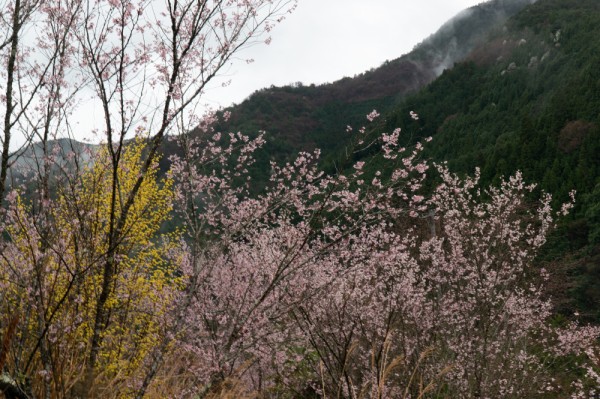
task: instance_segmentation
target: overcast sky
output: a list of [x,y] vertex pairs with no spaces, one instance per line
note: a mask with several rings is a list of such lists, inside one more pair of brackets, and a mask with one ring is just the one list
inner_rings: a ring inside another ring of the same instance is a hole
[[279,86],[300,81],[306,84],[331,82],[347,76],[353,76],[380,65],[385,61],[394,59],[408,52],[417,44],[434,32],[445,22],[464,9],[483,2],[479,0],[300,0],[296,11],[272,32],[272,43],[268,46],[253,46],[243,55],[256,61],[248,66],[245,62],[237,62],[226,70],[227,79],[231,79],[231,86],[224,88],[218,83],[206,93],[204,100],[214,108],[225,107],[242,101],[256,90],[273,85]]

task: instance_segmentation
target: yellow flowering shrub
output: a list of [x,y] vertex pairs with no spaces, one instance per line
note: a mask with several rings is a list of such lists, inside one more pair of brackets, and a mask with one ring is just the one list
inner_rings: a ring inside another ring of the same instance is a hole
[[[144,144],[142,140],[135,140],[127,146],[121,155],[116,172],[116,189],[113,193],[113,164],[107,149],[100,150],[91,164],[82,171],[76,184],[61,186],[53,200],[46,204],[42,218],[36,218],[30,206],[18,195],[14,201],[5,233],[8,238],[0,263],[0,279],[5,282],[0,299],[3,313],[21,315],[12,344],[23,349],[8,360],[7,365],[14,375],[29,374],[36,369],[42,378],[50,367],[53,371],[52,389],[67,391],[81,383],[91,348],[91,340],[110,240],[111,228],[120,217],[125,202],[141,172]],[[127,397],[133,381],[142,378],[148,355],[165,332],[172,302],[182,283],[166,257],[175,238],[173,234],[160,234],[160,226],[169,218],[173,194],[172,183],[168,178],[159,182],[155,166],[148,171],[124,222],[114,253],[115,258],[112,283],[105,306],[108,317],[103,329],[98,354],[96,387],[110,386],[111,396]],[[41,389],[40,382],[32,381],[33,389]],[[114,213],[111,221],[111,205],[114,196]]]

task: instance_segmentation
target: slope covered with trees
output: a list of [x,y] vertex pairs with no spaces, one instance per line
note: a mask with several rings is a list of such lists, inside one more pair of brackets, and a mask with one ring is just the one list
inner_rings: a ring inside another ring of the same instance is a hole
[[436,161],[447,161],[450,168],[458,172],[471,173],[477,165],[485,182],[493,182],[520,169],[528,181],[538,181],[541,188],[555,193],[557,199],[565,200],[572,189],[577,191],[577,208],[570,220],[562,228],[548,253],[548,259],[564,255],[571,287],[562,285],[567,297],[576,298],[568,307],[584,310],[587,316],[597,319],[600,300],[599,257],[598,195],[600,188],[600,46],[600,4],[595,1],[578,0],[568,1],[541,0],[509,20],[504,29],[470,54],[465,62],[458,64],[386,117],[386,128],[409,123],[409,110],[419,110],[421,118],[415,126],[414,138],[430,136],[434,138],[426,154]]
[[[280,161],[291,158],[298,150],[321,149],[326,157],[348,144],[348,136],[345,132],[346,126],[362,123],[362,116],[375,109],[383,113],[398,104],[409,94],[417,91],[436,78],[446,68],[450,68],[465,57],[475,46],[483,42],[493,29],[501,27],[505,20],[532,2],[528,0],[494,0],[467,9],[442,26],[438,31],[418,45],[409,53],[363,73],[323,85],[305,85],[300,82],[284,87],[270,87],[256,92],[240,104],[231,108],[231,119],[218,128],[253,133],[261,130],[266,132],[266,151],[271,159]],[[256,170],[257,178],[261,171],[268,170],[268,160],[260,156]]]

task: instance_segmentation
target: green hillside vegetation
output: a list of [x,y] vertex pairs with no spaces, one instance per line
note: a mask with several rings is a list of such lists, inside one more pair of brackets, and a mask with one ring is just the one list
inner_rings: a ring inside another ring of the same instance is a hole
[[[587,317],[598,320],[600,295],[600,2],[592,0],[540,0],[514,17],[485,44],[475,49],[464,62],[445,72],[425,89],[408,99],[386,118],[386,129],[402,126],[414,126],[412,140],[430,136],[434,138],[427,148],[427,156],[437,161],[447,161],[452,170],[471,174],[476,166],[481,167],[483,182],[496,182],[520,169],[527,181],[538,182],[541,188],[554,194],[556,204],[567,200],[569,191],[577,190],[577,210],[555,235],[547,249],[546,261],[560,257],[560,261],[551,262],[555,269],[569,279],[556,282],[556,289],[563,291],[565,302],[558,305],[563,311],[584,310]],[[409,110],[417,110],[421,116],[416,127],[409,116]]]
[[[247,134],[254,134],[261,130],[266,132],[267,144],[255,167],[254,176],[259,182],[265,182],[269,176],[269,160],[284,161],[289,159],[300,150],[322,149],[326,163],[334,162],[337,154],[348,144],[350,135],[346,131],[347,124],[357,128],[364,124],[364,115],[375,109],[382,113],[389,111],[400,104],[409,94],[414,93],[432,81],[446,68],[461,60],[488,37],[491,30],[503,24],[509,18],[528,4],[531,0],[494,0],[471,8],[458,15],[421,43],[410,53],[351,78],[347,77],[335,82],[321,85],[305,85],[300,82],[283,87],[271,87],[256,92],[242,103],[231,108],[232,116],[229,122],[215,127],[221,131],[241,131]],[[162,168],[168,168],[166,159]]]

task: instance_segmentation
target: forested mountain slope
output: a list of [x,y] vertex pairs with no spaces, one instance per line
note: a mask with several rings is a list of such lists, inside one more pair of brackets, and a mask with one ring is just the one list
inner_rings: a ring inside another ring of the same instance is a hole
[[[256,92],[242,103],[230,109],[232,115],[229,122],[217,127],[221,130],[241,131],[250,134],[263,129],[266,133],[268,157],[278,160],[286,159],[299,151],[317,147],[329,154],[344,147],[348,141],[345,126],[363,123],[364,115],[374,109],[384,112],[399,104],[409,93],[414,93],[433,80],[447,68],[462,60],[476,46],[484,42],[493,29],[499,29],[509,16],[513,15],[531,2],[531,0],[495,0],[467,9],[445,24],[435,33],[418,45],[408,54],[351,78],[347,77],[335,82],[318,86],[299,83],[284,87],[272,87]],[[259,159],[258,171],[268,171],[268,159]]]
[[[386,127],[411,126],[414,139],[433,136],[426,154],[437,161],[447,161],[453,171],[472,173],[475,167],[481,167],[483,181],[492,182],[521,169],[527,181],[538,182],[541,188],[554,194],[557,202],[566,200],[570,190],[577,190],[577,211],[556,235],[548,250],[548,259],[562,258],[555,267],[566,274],[567,280],[561,280],[556,286],[568,297],[577,299],[567,307],[584,309],[590,318],[598,318],[600,296],[600,2],[593,0],[541,0],[509,19],[505,28],[470,53],[465,62],[456,65],[419,93],[409,98],[386,118]],[[417,110],[421,117],[418,122],[410,121],[409,110]]]

